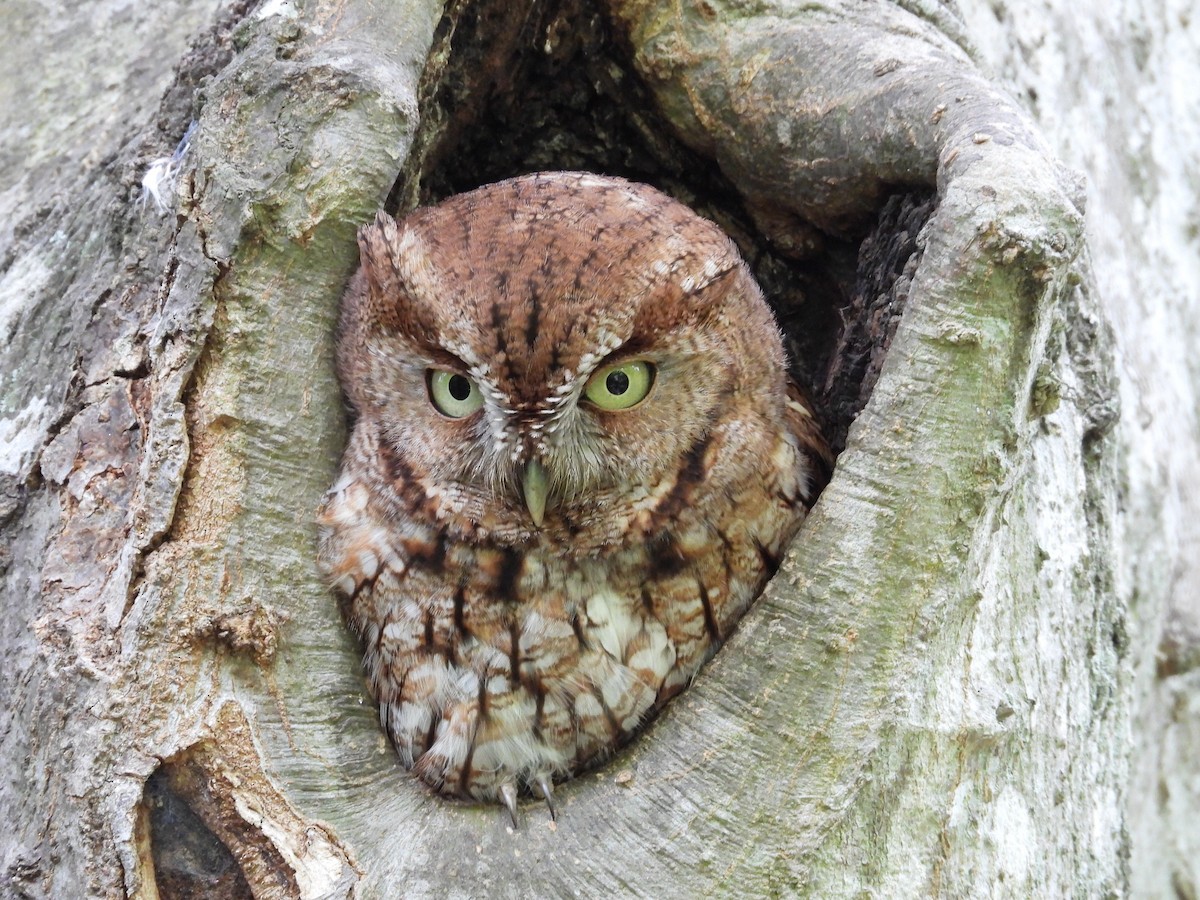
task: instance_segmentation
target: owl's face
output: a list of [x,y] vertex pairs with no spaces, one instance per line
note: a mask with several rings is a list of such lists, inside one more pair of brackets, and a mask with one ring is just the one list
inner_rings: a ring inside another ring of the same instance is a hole
[[[400,223],[383,216],[359,234],[363,263],[343,307],[339,368],[357,415],[375,422],[392,465],[402,466],[405,480],[419,482],[449,530],[515,544],[543,538],[599,547],[654,529],[653,510],[700,466],[714,427],[755,429],[760,418],[780,415],[785,389],[781,342],[753,337],[776,330],[770,312],[727,236],[653,188],[583,174],[554,173],[504,182],[416,212]],[[744,417],[730,412],[731,398],[746,406]]]

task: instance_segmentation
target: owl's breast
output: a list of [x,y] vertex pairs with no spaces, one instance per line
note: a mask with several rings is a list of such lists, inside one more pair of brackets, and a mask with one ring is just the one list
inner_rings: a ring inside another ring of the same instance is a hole
[[628,528],[624,519],[611,541],[573,543],[561,518],[547,520],[547,528],[509,535],[454,528],[435,517],[413,515],[399,500],[352,478],[335,485],[323,516],[322,565],[348,597],[347,614],[363,638],[365,667],[385,726],[403,762],[441,792],[491,799],[510,785],[537,786],[580,770],[624,743],[671,697],[685,687],[724,640],[775,569],[804,512],[797,494],[756,476],[721,490],[722,503],[702,502],[692,489],[665,491],[649,512],[662,516],[662,527]]

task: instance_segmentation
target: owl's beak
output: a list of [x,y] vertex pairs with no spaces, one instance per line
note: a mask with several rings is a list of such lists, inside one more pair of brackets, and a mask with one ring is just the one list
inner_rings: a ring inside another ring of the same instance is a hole
[[522,486],[524,499],[534,525],[540,527],[543,521],[547,495],[547,482],[545,469],[537,459],[530,459],[526,464],[522,478]]

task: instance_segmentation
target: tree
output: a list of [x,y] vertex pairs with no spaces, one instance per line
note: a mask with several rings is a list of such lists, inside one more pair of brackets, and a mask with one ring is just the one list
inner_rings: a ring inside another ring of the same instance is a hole
[[[173,896],[205,886],[226,896],[321,897],[462,893],[1041,896],[1195,893],[1197,718],[1196,508],[1196,370],[1186,341],[1200,329],[1196,289],[1195,164],[1163,147],[1197,140],[1170,108],[1168,71],[1197,64],[1175,32],[1196,36],[1182,9],[1146,14],[1136,41],[1115,41],[1118,26],[1034,0],[993,13],[985,4],[831,3],[788,7],[697,2],[507,3],[233,2],[212,13],[181,2],[137,9],[102,2],[65,30],[31,4],[14,6],[6,43],[0,378],[0,504],[7,611],[2,637],[5,896]],[[768,592],[696,684],[610,765],[567,786],[557,826],[531,808],[517,831],[498,810],[442,802],[399,769],[361,686],[356,647],[314,570],[312,519],[346,434],[330,353],[335,303],[355,261],[354,230],[381,205],[393,210],[529,168],[592,168],[654,181],[717,220],[740,242],[778,308],[842,447],[834,479]],[[1133,112],[1085,63],[1101,44],[1154,104],[1140,149],[1126,131],[1082,148],[1056,120],[1077,99],[1119,123]],[[1027,110],[981,73],[972,54],[1007,73],[1057,143],[1051,151]],[[1053,153],[1102,177],[1084,233],[1084,185]]]

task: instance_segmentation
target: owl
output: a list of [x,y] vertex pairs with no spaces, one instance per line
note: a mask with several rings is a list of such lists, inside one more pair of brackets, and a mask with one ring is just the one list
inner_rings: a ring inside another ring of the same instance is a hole
[[483,187],[397,220],[383,214],[359,233],[361,264],[342,299],[336,366],[355,420],[340,472],[320,512],[319,560],[364,648],[364,665],[382,722],[403,764],[440,794],[505,803],[516,822],[517,796],[531,792],[552,806],[553,785],[611,754],[686,686],[724,641],[774,572],[827,475],[830,454],[805,401],[789,382],[781,336],[759,289],[730,239],[713,224],[651,187],[588,173],[532,174]]

